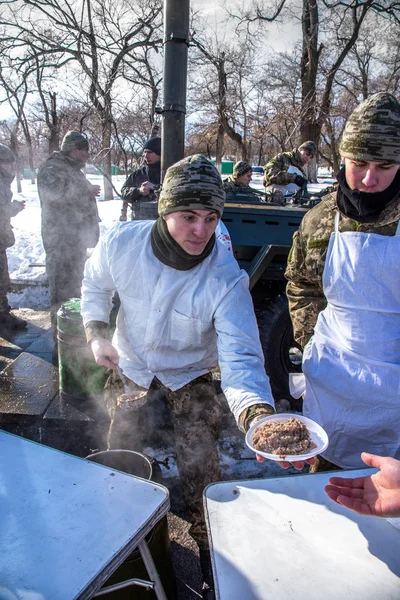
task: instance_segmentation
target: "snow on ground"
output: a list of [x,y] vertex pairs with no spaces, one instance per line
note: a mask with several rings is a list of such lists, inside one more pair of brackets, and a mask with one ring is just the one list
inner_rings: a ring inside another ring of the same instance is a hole
[[[30,180],[22,180],[22,193],[16,193],[16,184],[15,180],[12,187],[15,200],[25,201],[25,209],[12,219],[12,223],[16,240],[15,245],[7,250],[10,277],[12,281],[18,283],[20,287],[25,281],[28,286],[18,293],[9,293],[9,302],[13,308],[44,308],[49,307],[49,295],[46,283],[45,262],[45,255],[41,235],[41,211],[36,184],[31,184]],[[93,183],[101,186],[101,193],[98,200],[98,207],[101,220],[100,227],[100,236],[118,221],[121,208],[121,199],[103,202],[103,178],[99,175],[87,175],[88,179]],[[115,176],[112,180],[117,191],[121,188],[125,180],[125,176]],[[29,282],[33,282],[38,285],[29,285]]]

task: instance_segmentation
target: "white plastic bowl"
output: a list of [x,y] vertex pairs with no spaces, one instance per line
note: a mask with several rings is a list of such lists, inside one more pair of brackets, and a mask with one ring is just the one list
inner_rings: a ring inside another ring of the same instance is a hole
[[[252,425],[246,434],[245,440],[248,447],[261,456],[270,460],[281,462],[288,462],[303,461],[313,457],[323,452],[329,446],[329,439],[327,434],[321,426],[312,420],[299,414],[285,413],[280,413],[266,417]],[[271,454],[255,449],[252,444],[253,434],[257,428],[266,423],[277,422],[281,422],[289,420],[291,418],[295,418],[306,424],[312,441],[316,444],[316,447],[306,454],[296,455],[287,455],[284,459],[275,454]]]

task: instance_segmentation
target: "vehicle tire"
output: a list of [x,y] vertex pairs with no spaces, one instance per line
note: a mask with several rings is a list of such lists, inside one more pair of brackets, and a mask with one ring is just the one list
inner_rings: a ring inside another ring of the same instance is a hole
[[287,299],[282,293],[269,301],[265,307],[256,310],[261,342],[264,354],[266,371],[270,379],[272,391],[275,400],[288,399],[292,410],[301,411],[302,405],[302,400],[293,398],[289,391],[289,373],[302,371],[302,352],[300,347],[295,341],[293,335],[293,329],[290,317]]

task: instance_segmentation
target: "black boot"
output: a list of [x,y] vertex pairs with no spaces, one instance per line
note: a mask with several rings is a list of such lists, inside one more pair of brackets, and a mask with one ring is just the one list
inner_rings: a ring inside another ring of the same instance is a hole
[[11,330],[21,330],[27,328],[27,322],[24,320],[14,315],[10,311],[0,312],[0,327],[4,329]]
[[214,585],[212,570],[211,559],[209,551],[204,549],[200,549],[200,562],[201,570],[203,578],[202,595],[203,600],[215,600]]

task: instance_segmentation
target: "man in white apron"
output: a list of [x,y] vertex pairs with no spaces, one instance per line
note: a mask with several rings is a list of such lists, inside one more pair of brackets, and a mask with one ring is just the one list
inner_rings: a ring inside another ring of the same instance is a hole
[[[295,235],[286,273],[288,281],[287,292],[295,338],[303,348],[304,398],[304,415],[323,425],[329,436],[330,444],[323,457],[327,462],[325,468],[359,468],[364,466],[360,456],[362,451],[400,458],[400,237],[399,233],[400,201],[400,103],[392,94],[380,93],[372,96],[358,106],[347,122],[340,148],[345,165],[338,174],[339,187],[304,217],[299,230]],[[324,461],[319,460],[311,470],[322,470]]]
[[279,191],[284,195],[288,195],[295,194],[301,187],[307,183],[306,175],[303,167],[310,162],[316,155],[317,149],[316,144],[312,141],[306,141],[297,148],[290,152],[284,152],[279,154],[270,160],[264,167],[264,184],[267,192],[272,193]]

